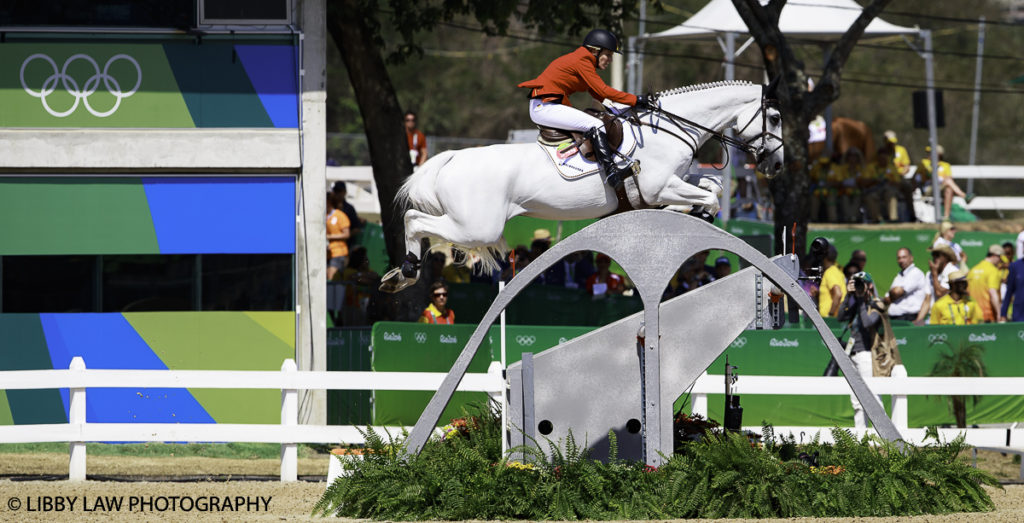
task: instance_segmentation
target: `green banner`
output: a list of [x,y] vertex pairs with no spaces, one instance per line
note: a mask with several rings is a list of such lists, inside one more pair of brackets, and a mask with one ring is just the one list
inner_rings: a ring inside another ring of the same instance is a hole
[[[820,376],[829,360],[828,352],[816,331],[805,329],[783,329],[776,331],[744,331],[708,369],[710,374],[722,374],[726,355],[731,365],[737,365],[745,425],[756,425],[764,421],[777,425],[810,426],[851,426],[853,413],[848,396],[744,395],[742,375]],[[965,327],[894,327],[908,376],[928,376],[941,354],[962,343],[979,345],[985,349],[983,357],[989,376],[1000,377],[1024,376],[1024,362],[1017,351],[1024,350],[1024,324],[991,324]],[[437,326],[420,324],[381,322],[373,327],[373,369],[377,371],[448,371],[474,329],[473,325]],[[592,330],[586,327],[507,326],[507,363],[518,361],[523,352],[539,352]],[[432,393],[378,391],[375,395],[374,424],[414,424]],[[1007,395],[981,397],[976,405],[968,403],[968,424],[1005,423],[1024,419],[1024,397]],[[954,423],[944,397],[909,396],[909,422],[912,427]],[[490,361],[497,361],[500,355],[498,326],[492,326],[470,368],[470,372],[485,372]],[[484,401],[487,395],[480,393],[458,393],[442,417],[442,424],[459,415],[468,401]],[[713,419],[722,420],[723,395],[709,395],[709,414]],[[685,395],[676,402],[676,410],[689,404],[689,397]],[[888,410],[890,398],[882,397]]]
[[297,50],[291,38],[241,35],[222,36],[210,35],[201,40],[191,37],[136,35],[108,41],[104,36],[83,37],[74,39],[29,37],[8,33],[7,40],[0,48],[0,107],[0,127],[119,128],[266,127],[298,128],[298,69],[296,65]]
[[[372,371],[371,332],[370,327],[356,327],[354,328],[327,328],[327,371]],[[370,425],[372,420],[372,391],[358,390],[328,390],[327,395],[327,424],[332,425]]]
[[[896,251],[903,246],[909,248],[915,257],[915,265],[927,274],[930,255],[928,249],[934,241],[936,229],[894,229],[876,228],[856,230],[815,227],[810,230],[807,236],[808,242],[819,236],[824,237],[836,246],[839,256],[838,262],[842,266],[848,261],[853,250],[860,249],[867,253],[868,262],[865,270],[871,273],[880,293],[886,292],[899,269],[896,260]],[[968,256],[968,265],[973,266],[983,259],[990,245],[1016,241],[1014,234],[967,231],[957,233],[954,241],[962,247]],[[774,224],[739,220],[731,220],[725,229],[736,236],[767,234],[774,235]]]

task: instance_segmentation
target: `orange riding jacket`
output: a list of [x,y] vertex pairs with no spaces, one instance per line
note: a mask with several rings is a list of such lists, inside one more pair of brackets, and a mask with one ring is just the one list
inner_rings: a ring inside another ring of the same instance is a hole
[[606,98],[616,102],[632,106],[636,104],[637,96],[607,86],[597,73],[597,58],[585,47],[581,46],[573,52],[557,58],[535,79],[520,83],[518,87],[532,89],[530,98],[539,98],[545,101],[557,101],[564,105],[571,106],[569,95],[578,92],[589,92],[596,100],[601,101]]

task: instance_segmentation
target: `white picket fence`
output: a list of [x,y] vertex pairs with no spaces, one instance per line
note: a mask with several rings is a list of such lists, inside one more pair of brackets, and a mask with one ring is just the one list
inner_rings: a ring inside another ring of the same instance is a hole
[[[297,443],[363,443],[357,426],[298,425],[298,390],[389,390],[436,391],[446,374],[422,372],[297,371],[294,360],[285,360],[280,371],[166,370],[122,370],[88,369],[81,357],[74,357],[69,369],[0,371],[0,390],[70,388],[69,423],[47,424],[0,426],[0,443],[69,442],[69,480],[84,480],[86,476],[86,443],[110,441],[249,442],[276,443],[281,445],[280,481],[295,481],[297,477]],[[87,388],[194,388],[217,389],[276,389],[282,391],[281,424],[169,423],[86,423],[86,392]],[[924,430],[907,428],[907,395],[1024,395],[1024,378],[893,378],[871,378],[867,381],[875,393],[893,395],[893,419],[909,442],[921,442]],[[757,376],[743,375],[738,382],[739,394],[849,395],[850,389],[843,378],[827,377]],[[1024,446],[1024,429],[944,429],[941,436],[949,438],[966,431],[969,443],[978,446]],[[467,373],[457,390],[484,392],[497,399],[506,385],[500,364],[494,362],[486,373]],[[707,414],[707,395],[724,391],[723,376],[703,374],[691,389],[693,412]],[[775,427],[776,434],[812,437],[820,431],[825,442],[830,438],[826,427]],[[376,427],[397,434],[405,427]]]

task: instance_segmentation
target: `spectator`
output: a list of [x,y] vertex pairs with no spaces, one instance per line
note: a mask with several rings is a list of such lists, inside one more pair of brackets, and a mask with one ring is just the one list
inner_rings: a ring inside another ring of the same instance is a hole
[[809,173],[811,185],[810,221],[816,222],[821,220],[821,204],[825,201],[826,211],[826,221],[835,223],[838,219],[834,202],[835,198],[834,191],[830,186],[829,181],[829,175],[832,169],[832,163],[830,158],[826,156],[821,156],[812,166]]
[[326,193],[326,224],[329,258],[326,276],[327,280],[333,280],[336,275],[345,268],[348,249],[346,241],[350,236],[350,224],[346,215],[337,208],[336,199],[334,193]]
[[868,223],[880,223],[883,218],[883,203],[886,211],[885,219],[892,221],[897,221],[887,213],[891,207],[895,208],[895,205],[889,206],[889,196],[895,197],[895,191],[889,191],[888,171],[895,173],[895,168],[891,166],[891,157],[884,146],[878,150],[874,162],[864,166],[857,180],[858,187],[861,191],[861,201]]
[[620,275],[610,272],[611,259],[607,254],[599,253],[596,257],[596,272],[591,275],[586,281],[586,287],[588,292],[593,296],[602,296],[606,294],[622,294],[625,289],[625,284],[624,279]]
[[426,274],[428,281],[434,280],[435,281],[444,279],[443,272],[447,262],[447,257],[445,253],[435,250],[431,250],[426,256],[425,262]]
[[1014,245],[1011,241],[1002,243],[1003,253],[1000,257],[1000,262],[999,264],[1001,285],[1000,292],[1001,297],[1005,292],[1006,281],[1008,277],[1009,265],[1013,261],[1014,249]]
[[859,221],[860,215],[860,189],[858,185],[858,179],[862,179],[865,168],[862,151],[855,147],[851,147],[844,153],[844,162],[840,169],[841,177],[838,201],[840,218],[843,223],[854,223]]
[[411,162],[414,168],[424,163],[427,159],[427,151],[426,136],[417,127],[417,116],[415,112],[410,110],[405,113],[404,121]]
[[970,325],[982,323],[983,313],[978,305],[967,292],[967,271],[959,269],[949,274],[949,292],[937,300],[932,307],[930,325]]
[[908,206],[912,206],[912,195],[906,195],[904,189],[904,178],[892,160],[893,154],[892,144],[887,144],[879,148],[876,155],[876,160],[871,169],[876,170],[876,175],[882,182],[883,186],[881,192],[882,205],[881,214],[890,222],[900,222],[899,203],[901,197]]
[[1024,258],[1024,227],[1021,231],[1015,241],[1015,256],[1012,261],[1018,260]]
[[898,143],[898,139],[896,133],[891,130],[887,130],[884,134],[886,141],[891,144],[893,149],[892,162],[901,176],[905,176],[909,171],[911,160],[908,152],[906,148]]
[[705,264],[711,251],[705,250],[697,253],[693,256],[694,264],[694,277],[697,282],[697,286],[703,286],[715,280],[714,273],[714,267]]
[[340,207],[338,208],[348,217],[350,225],[350,237],[346,242],[351,251],[351,248],[359,243],[359,235],[365,227],[366,220],[359,217],[356,210],[347,200],[347,187],[344,181],[337,181],[332,185],[332,190]]
[[953,262],[961,268],[966,268],[967,258],[966,254],[959,244],[953,241],[957,231],[955,225],[951,222],[947,220],[940,223],[940,228],[933,240],[932,249],[940,245],[946,245],[950,247],[955,254]]
[[943,297],[949,292],[950,288],[948,279],[951,273],[959,269],[954,261],[956,256],[953,250],[947,245],[940,245],[931,251],[932,259],[929,263],[930,273],[930,281],[932,290],[931,294],[935,300]]
[[455,263],[454,261],[445,265],[442,270],[441,273],[443,280],[449,283],[457,284],[468,283],[471,281],[471,276],[472,272],[469,266],[465,263],[466,259],[465,254],[460,258],[463,263]]
[[865,269],[867,261],[866,251],[859,249],[852,251],[848,264],[857,267],[859,270],[855,272],[861,272]]
[[991,245],[985,258],[971,269],[968,274],[968,290],[971,297],[977,303],[981,310],[984,322],[989,323],[995,322],[1001,309],[1000,295],[999,290],[1001,282],[998,265],[1003,251],[1001,245]]
[[518,245],[510,255],[510,260],[507,264],[503,262],[503,269],[501,273],[501,281],[509,282],[517,273],[523,270],[531,261],[530,252],[525,245]]
[[552,244],[550,230],[541,228],[535,230],[530,247],[530,259],[534,260],[549,249]]
[[[943,220],[949,220],[950,216],[952,201],[954,195],[964,198],[969,203],[973,198],[973,194],[967,194],[963,192],[952,178],[951,165],[947,162],[943,161],[944,149],[941,145],[937,145],[937,155],[939,160],[938,175],[940,178],[940,184],[939,188],[942,193],[943,203]],[[922,176],[921,182],[925,184],[925,189],[928,189],[928,183],[932,174],[930,155],[927,155],[921,159],[918,171]],[[925,148],[927,153],[931,152],[930,146]]]
[[449,287],[442,281],[435,281],[431,286],[430,294],[431,296],[431,303],[424,310],[419,320],[419,323],[438,324],[446,324],[450,325],[454,324],[454,311],[448,307],[448,297]]
[[732,268],[729,258],[721,256],[715,260],[714,275],[716,280],[723,278],[731,274]]
[[[850,352],[850,357],[858,373],[864,378],[873,377],[873,365],[872,350],[876,343],[879,329],[887,319],[882,313],[886,308],[878,299],[875,292],[873,280],[868,272],[857,272],[846,285],[847,292],[837,316],[841,322],[851,322],[850,339],[853,343]],[[855,395],[851,394],[851,401],[854,411],[855,428],[867,428],[867,423],[863,407]]]
[[897,252],[897,262],[900,270],[894,279],[889,291],[884,295],[884,301],[888,306],[888,314],[891,319],[914,321],[918,319],[924,301],[928,294],[928,282],[922,271],[914,265],[914,259],[910,250],[906,247],[901,247]]
[[544,284],[575,289],[580,289],[584,287],[588,278],[596,271],[592,259],[592,253],[588,251],[577,251],[568,255],[544,272]]
[[823,262],[824,270],[819,288],[818,298],[819,312],[823,317],[835,317],[846,292],[846,278],[837,266],[836,262],[838,254],[834,246],[830,245]]
[[[1024,258],[1012,262],[1009,267],[1009,273],[1006,282],[1006,287],[1002,299],[999,321],[1006,322],[1008,318],[1014,322],[1019,322],[1024,321],[1024,302],[1017,304],[1015,299],[1018,294],[1022,295],[1022,300],[1024,300]],[[1009,316],[1009,309],[1012,303],[1015,305],[1012,312],[1012,317]]]
[[380,276],[370,268],[370,262],[365,246],[355,246],[349,252],[349,260],[347,265],[342,274],[342,281],[351,282],[361,285],[373,285]]

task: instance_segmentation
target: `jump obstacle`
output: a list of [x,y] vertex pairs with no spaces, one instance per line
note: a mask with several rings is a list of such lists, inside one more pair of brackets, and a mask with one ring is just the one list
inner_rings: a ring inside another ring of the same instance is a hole
[[[556,442],[571,430],[578,441],[586,440],[594,458],[607,457],[609,430],[617,435],[619,456],[657,466],[673,452],[673,403],[745,328],[768,328],[768,286],[790,297],[810,319],[881,438],[896,442],[903,438],[807,296],[797,282],[798,263],[794,254],[768,258],[744,241],[698,218],[667,210],[638,210],[607,217],[562,240],[529,264],[498,294],[414,427],[408,439],[407,453],[419,453],[429,438],[490,327],[505,307],[535,278],[573,252],[587,249],[608,255],[620,265],[635,284],[645,310],[535,355],[524,354],[523,360],[507,368],[510,426],[505,433],[513,446],[546,438]],[[662,304],[661,295],[680,265],[696,253],[711,249],[732,252],[752,266]]]

